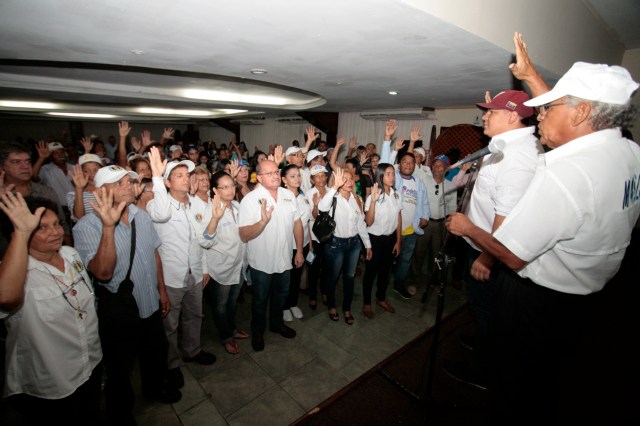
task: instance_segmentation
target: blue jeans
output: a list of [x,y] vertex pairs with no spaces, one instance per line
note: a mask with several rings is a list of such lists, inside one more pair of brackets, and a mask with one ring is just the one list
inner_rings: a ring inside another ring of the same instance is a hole
[[267,300],[269,300],[269,326],[270,330],[278,332],[283,328],[283,308],[288,294],[290,281],[290,270],[280,273],[270,274],[251,268],[252,286],[252,307],[251,330],[254,335],[263,335],[266,329],[266,318]]
[[417,237],[415,233],[401,237],[401,251],[396,262],[395,274],[394,289],[401,290],[405,288],[405,282],[410,268]]
[[210,291],[212,291],[214,299],[213,312],[214,323],[218,329],[221,342],[223,345],[232,341],[234,335],[237,330],[235,319],[237,303],[237,299],[242,286],[241,284],[229,285],[224,285],[219,283],[212,279],[209,283],[207,287],[211,287]]
[[360,252],[362,246],[358,235],[348,238],[343,238],[333,237],[332,240],[325,245],[325,260],[327,268],[326,280],[327,296],[327,305],[329,309],[336,308],[335,291],[339,275],[342,270],[343,274],[344,294],[342,308],[343,311],[351,311],[351,306],[353,298],[355,274]]

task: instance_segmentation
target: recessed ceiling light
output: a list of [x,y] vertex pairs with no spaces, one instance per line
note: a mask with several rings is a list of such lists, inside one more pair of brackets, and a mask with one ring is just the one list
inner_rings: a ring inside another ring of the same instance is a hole
[[108,114],[84,113],[50,112],[46,113],[49,115],[56,116],[75,117],[88,118],[114,118],[118,116],[114,115]]
[[0,107],[20,108],[39,109],[57,109],[58,107],[56,104],[44,102],[17,101],[8,100],[4,101],[0,101]]
[[267,70],[263,69],[253,69],[249,72],[255,75],[267,74],[268,72]]
[[389,93],[388,91],[389,95],[398,95],[398,92],[396,91],[389,91]]
[[134,50],[131,50],[131,53],[135,55],[143,55],[146,53],[142,50],[136,49],[132,49]]

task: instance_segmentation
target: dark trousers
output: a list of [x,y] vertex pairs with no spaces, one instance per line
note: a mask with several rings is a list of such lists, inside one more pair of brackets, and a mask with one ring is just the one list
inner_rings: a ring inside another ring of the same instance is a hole
[[211,278],[203,293],[204,297],[212,306],[214,323],[218,329],[221,343],[224,344],[231,342],[237,329],[235,320],[236,314],[237,300],[243,284],[225,285],[221,284]]
[[538,285],[517,275],[514,271],[502,266],[498,272],[495,289],[495,303],[490,324],[491,371],[490,380],[490,390],[493,424],[554,424],[557,415],[560,375],[576,362],[575,352],[581,341],[585,325],[589,316],[591,297],[558,292]]
[[370,260],[366,261],[366,268],[363,280],[363,301],[364,305],[371,305],[371,295],[374,279],[375,281],[377,276],[377,284],[376,299],[383,302],[386,298],[386,291],[388,287],[390,272],[393,264],[394,256],[392,251],[397,239],[396,232],[389,235],[378,235],[369,234],[370,239],[372,246],[372,256]]
[[253,335],[263,335],[266,329],[267,315],[267,302],[269,302],[269,329],[277,332],[281,330],[284,324],[282,312],[289,289],[290,277],[291,269],[280,273],[274,273],[270,274],[251,268],[252,286],[252,308],[251,329]]
[[158,393],[166,384],[168,345],[162,321],[160,309],[146,319],[139,318],[127,324],[114,324],[104,321],[100,323],[100,334],[103,353],[103,359],[107,374],[107,381],[105,389],[107,416],[110,423],[119,425],[132,424],[133,419],[132,414],[134,400],[134,393],[131,382],[131,374],[136,357],[138,360],[141,377],[142,392],[146,395],[153,395]]
[[[288,309],[298,305],[298,300],[300,289],[302,274],[304,268],[304,264],[300,267],[295,267],[295,259],[297,252],[296,248],[293,251],[292,263],[293,267],[291,270],[289,291],[285,302],[284,309]],[[307,256],[309,250],[308,245],[303,248],[303,258]]]
[[99,425],[99,405],[102,370],[102,364],[98,364],[87,381],[80,386],[75,392],[65,398],[57,399],[46,399],[24,394],[11,395],[7,400],[15,410],[21,413],[27,425],[38,426],[48,424],[58,424],[67,422],[71,414],[75,418],[80,420],[83,425]]
[[318,283],[320,283],[320,294],[326,296],[327,292],[326,287],[326,265],[324,253],[324,248],[325,244],[314,241],[313,244],[313,252],[315,256],[314,262],[308,267],[307,274],[307,286],[308,296],[310,301],[317,301],[317,295]]

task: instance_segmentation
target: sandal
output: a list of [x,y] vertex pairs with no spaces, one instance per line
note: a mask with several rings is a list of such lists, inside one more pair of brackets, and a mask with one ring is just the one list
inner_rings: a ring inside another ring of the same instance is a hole
[[250,337],[249,334],[241,330],[239,330],[234,334],[234,338],[237,339],[245,339],[249,337]]
[[347,314],[348,310],[347,312],[344,312],[344,317],[345,323],[352,326],[355,320],[353,316],[350,312]]
[[331,313],[333,312],[329,312],[329,318],[333,321],[339,321],[339,314],[338,316],[337,312]]
[[317,306],[317,301],[315,300],[310,299],[308,302],[308,306],[313,310],[316,310]]
[[235,341],[231,341],[224,344],[224,347],[227,353],[235,355],[240,353],[240,348]]
[[363,308],[363,313],[366,318],[373,318],[373,312],[372,307],[369,303],[369,305],[364,305]]

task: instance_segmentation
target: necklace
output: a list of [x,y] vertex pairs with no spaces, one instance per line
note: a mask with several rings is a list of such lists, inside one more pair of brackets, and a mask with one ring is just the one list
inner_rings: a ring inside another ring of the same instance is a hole
[[[86,285],[90,293],[93,294],[93,291],[87,283],[81,273],[78,274],[78,280],[75,279],[74,268],[71,264],[70,270],[71,285],[67,285],[64,281],[55,276],[51,271],[48,266],[44,265],[47,267],[47,271],[56,284],[65,300],[76,313],[77,317],[82,320],[87,313],[86,310],[81,309],[80,302],[78,298],[78,292],[75,286],[82,281]],[[68,294],[75,299],[75,306],[69,298]],[[65,259],[63,260],[66,270],[67,263]]]

